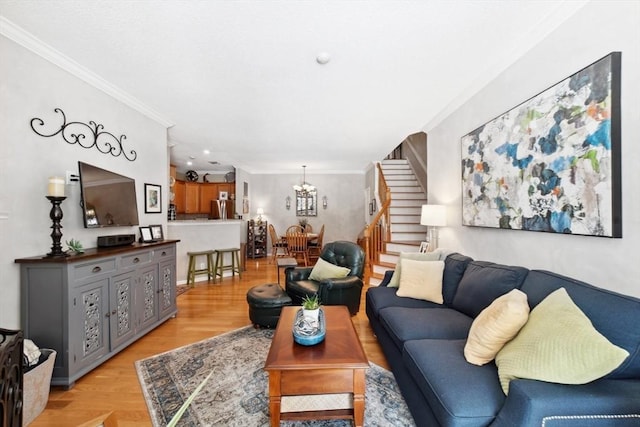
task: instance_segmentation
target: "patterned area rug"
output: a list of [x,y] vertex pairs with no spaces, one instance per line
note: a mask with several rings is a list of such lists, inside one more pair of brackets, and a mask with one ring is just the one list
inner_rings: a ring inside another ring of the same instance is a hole
[[[179,426],[269,426],[268,391],[268,375],[263,369],[273,334],[273,330],[255,329],[250,326],[138,361],[135,365],[154,427],[165,426],[183,403],[209,373],[215,372],[200,392],[180,421]],[[372,363],[366,375],[365,426],[411,426],[415,425],[391,373]],[[295,427],[344,427],[352,425],[349,420],[331,420],[327,421],[283,421],[280,426]]]

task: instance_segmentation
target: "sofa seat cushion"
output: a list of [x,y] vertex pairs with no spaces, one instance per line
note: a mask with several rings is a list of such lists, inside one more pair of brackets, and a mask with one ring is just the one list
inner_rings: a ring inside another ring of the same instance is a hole
[[490,424],[505,403],[505,397],[500,386],[495,363],[490,363],[480,366],[470,364],[464,359],[463,350],[466,340],[448,340],[427,339],[409,341],[404,344],[403,361],[441,425],[445,426],[485,426]]
[[529,270],[522,267],[504,265],[481,261],[472,261],[468,265],[458,286],[458,289],[453,300],[452,307],[474,318],[477,316],[498,297],[514,289],[520,288]]
[[406,341],[420,339],[466,339],[469,330],[473,320],[467,316],[452,309],[435,305],[434,309],[391,307],[381,310],[379,318],[382,325],[392,338],[400,351]]
[[367,290],[366,297],[367,310],[375,315],[376,318],[379,318],[380,310],[387,307],[423,308],[442,307],[441,305],[426,301],[410,298],[401,297],[397,296],[397,288],[381,287],[372,287]]

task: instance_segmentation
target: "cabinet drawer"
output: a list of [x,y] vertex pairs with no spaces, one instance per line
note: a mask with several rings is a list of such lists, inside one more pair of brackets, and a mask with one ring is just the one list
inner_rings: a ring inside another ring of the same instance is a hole
[[145,251],[141,252],[138,252],[134,254],[130,255],[122,256],[121,261],[121,268],[125,268],[136,267],[142,265],[151,261],[151,251]]
[[175,245],[161,247],[154,249],[154,253],[153,257],[154,261],[159,262],[175,257]]
[[73,272],[75,280],[81,280],[90,277],[96,276],[101,274],[108,273],[112,272],[116,270],[116,262],[115,258],[109,258],[105,259],[102,259],[87,263],[78,265],[73,268]]

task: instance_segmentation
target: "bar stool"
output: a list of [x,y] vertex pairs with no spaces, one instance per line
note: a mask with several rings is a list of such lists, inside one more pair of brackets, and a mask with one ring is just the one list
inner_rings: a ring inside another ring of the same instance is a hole
[[[227,248],[225,249],[215,249],[216,256],[214,272],[214,283],[216,280],[219,275],[221,281],[223,277],[223,272],[226,270],[231,270],[233,276],[236,272],[241,278],[241,268],[239,255],[241,250],[238,248]],[[224,253],[231,253],[231,264],[224,265]]]
[[[207,274],[208,280],[214,279],[213,280],[215,284],[215,273],[214,269],[213,256],[214,250],[206,250],[208,251],[190,252],[186,252],[189,257],[187,280],[187,286],[192,288],[195,284],[195,276],[202,274]],[[207,262],[207,267],[203,269],[197,269],[196,266],[197,256],[206,256]]]

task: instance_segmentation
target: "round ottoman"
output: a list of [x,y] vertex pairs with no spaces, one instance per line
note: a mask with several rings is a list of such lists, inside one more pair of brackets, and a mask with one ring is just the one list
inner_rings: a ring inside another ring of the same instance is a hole
[[249,317],[254,326],[261,326],[269,328],[273,328],[276,326],[283,306],[292,305],[292,300],[280,286],[276,283],[255,286],[249,289],[247,293],[247,300],[249,307]]

